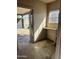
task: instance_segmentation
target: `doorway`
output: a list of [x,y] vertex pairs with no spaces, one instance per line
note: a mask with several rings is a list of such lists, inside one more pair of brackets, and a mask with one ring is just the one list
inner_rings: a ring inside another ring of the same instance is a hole
[[32,9],[25,8],[19,7],[17,7],[17,39],[18,47],[22,48],[22,47],[27,45],[27,43],[32,42],[33,42],[33,18],[32,20],[33,17],[32,16],[33,12],[32,14]]

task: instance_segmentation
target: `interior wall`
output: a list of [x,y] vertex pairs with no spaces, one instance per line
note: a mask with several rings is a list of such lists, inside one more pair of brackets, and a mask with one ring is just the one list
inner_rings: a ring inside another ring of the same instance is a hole
[[27,7],[33,9],[33,16],[34,20],[33,18],[34,22],[34,41],[37,41],[37,39],[39,35],[41,32],[42,30],[43,32],[43,27],[47,26],[46,25],[46,15],[47,11],[46,8],[46,4],[41,2],[37,0],[18,0],[18,5],[20,6]]
[[[52,31],[48,31],[48,37],[51,37],[49,38],[53,40],[53,36],[49,36],[49,34],[53,35],[52,34],[56,35],[57,38],[56,43],[56,48],[55,55],[55,59],[61,59],[61,52],[60,54],[61,50],[61,33],[60,35],[61,28],[58,32],[57,30],[56,33]],[[57,0],[57,1],[50,3],[47,5],[48,10],[47,11],[47,16],[49,12],[56,9],[61,9],[60,5],[61,7],[61,0]],[[50,27],[58,28],[58,24],[56,23],[55,23]],[[52,58],[50,59],[53,59],[53,55]],[[49,24],[48,24],[49,26],[51,25]],[[56,34],[57,32],[57,36]],[[47,20],[48,20],[48,19],[47,18]]]
[[[48,4],[47,5],[47,27],[57,29],[58,27],[58,23],[48,23],[49,18],[48,20],[49,15],[49,12],[56,9],[60,9],[60,0],[57,0]],[[56,30],[55,30],[51,29],[53,30],[48,30],[47,33],[47,37],[51,40],[56,41]]]
[[[49,18],[49,13],[50,11],[60,9],[60,2],[62,1],[59,0],[57,0],[48,4],[47,5],[47,14]],[[48,28],[49,27],[52,27],[57,29],[58,25],[57,23],[47,23]],[[47,20],[48,22],[48,17]]]
[[47,30],[47,38],[55,42],[56,36],[56,30]]
[[[46,23],[46,4],[39,2],[38,3],[36,2],[34,6],[34,40],[36,41],[38,37],[41,33],[43,31],[43,27],[45,27]],[[42,33],[42,35],[43,35],[43,34]]]
[[[57,42],[56,46],[55,55],[55,59],[61,59],[61,37],[60,39],[61,35],[60,37],[61,34],[60,34],[57,39],[56,44]],[[52,57],[52,59],[53,59],[53,58]]]
[[48,4],[48,11],[55,9],[60,9],[60,4],[61,0],[56,0],[56,1],[49,3]]

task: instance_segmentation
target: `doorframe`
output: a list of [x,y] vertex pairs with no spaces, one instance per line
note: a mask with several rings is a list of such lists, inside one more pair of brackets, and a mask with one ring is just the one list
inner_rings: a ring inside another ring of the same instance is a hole
[[33,9],[31,9],[30,14],[30,18],[29,16],[30,21],[29,21],[31,25],[30,34],[30,40],[31,38],[30,42],[33,43],[34,41],[34,20],[33,13]]
[[[34,20],[33,13],[33,9],[31,9],[31,11],[27,13],[22,14],[18,14],[16,15],[21,15],[22,17],[27,14],[29,14],[29,24],[31,24],[31,28],[29,29],[30,31],[30,42],[33,43],[34,41]],[[23,18],[22,21],[23,23]],[[24,7],[23,6],[23,8],[24,8]]]

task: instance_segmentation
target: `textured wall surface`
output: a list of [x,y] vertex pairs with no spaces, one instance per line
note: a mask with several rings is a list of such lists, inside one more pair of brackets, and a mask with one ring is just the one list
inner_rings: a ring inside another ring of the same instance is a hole
[[[57,0],[48,4],[47,5],[47,20],[48,22],[49,19],[48,19],[50,11],[60,9],[60,0]],[[47,35],[48,38],[51,38],[49,39],[55,41],[56,39],[56,31],[50,30],[48,30]],[[47,28],[48,27],[49,28],[53,28],[57,29],[58,27],[58,23],[48,23],[47,21]]]
[[52,40],[53,41],[57,40],[56,39],[56,30],[47,30],[47,35],[48,39]]
[[[57,0],[51,3],[47,4],[47,9],[48,7],[47,12],[47,16],[48,14],[47,22],[49,20],[48,17],[49,19],[49,14],[52,10],[56,10],[60,9],[60,0]],[[58,26],[58,24],[56,23],[47,23],[48,28],[49,27],[52,27],[57,28]]]
[[33,18],[34,22],[34,41],[37,41],[37,39],[43,28],[44,26],[45,28],[46,22],[46,15],[47,11],[46,8],[46,4],[41,2],[38,0],[18,0],[18,6],[21,6],[33,9],[33,16],[34,20]]

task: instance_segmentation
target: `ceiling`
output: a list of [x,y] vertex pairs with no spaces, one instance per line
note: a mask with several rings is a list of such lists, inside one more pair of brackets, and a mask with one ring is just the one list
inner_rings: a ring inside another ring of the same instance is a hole
[[17,14],[22,14],[27,13],[31,11],[31,9],[19,7],[17,7]]
[[[57,0],[37,0],[38,1],[40,1],[44,3],[50,3],[55,1]],[[20,1],[21,3],[26,2],[36,1],[36,0],[21,0],[17,0],[18,4]]]
[[39,0],[45,3],[49,3],[57,0]]

